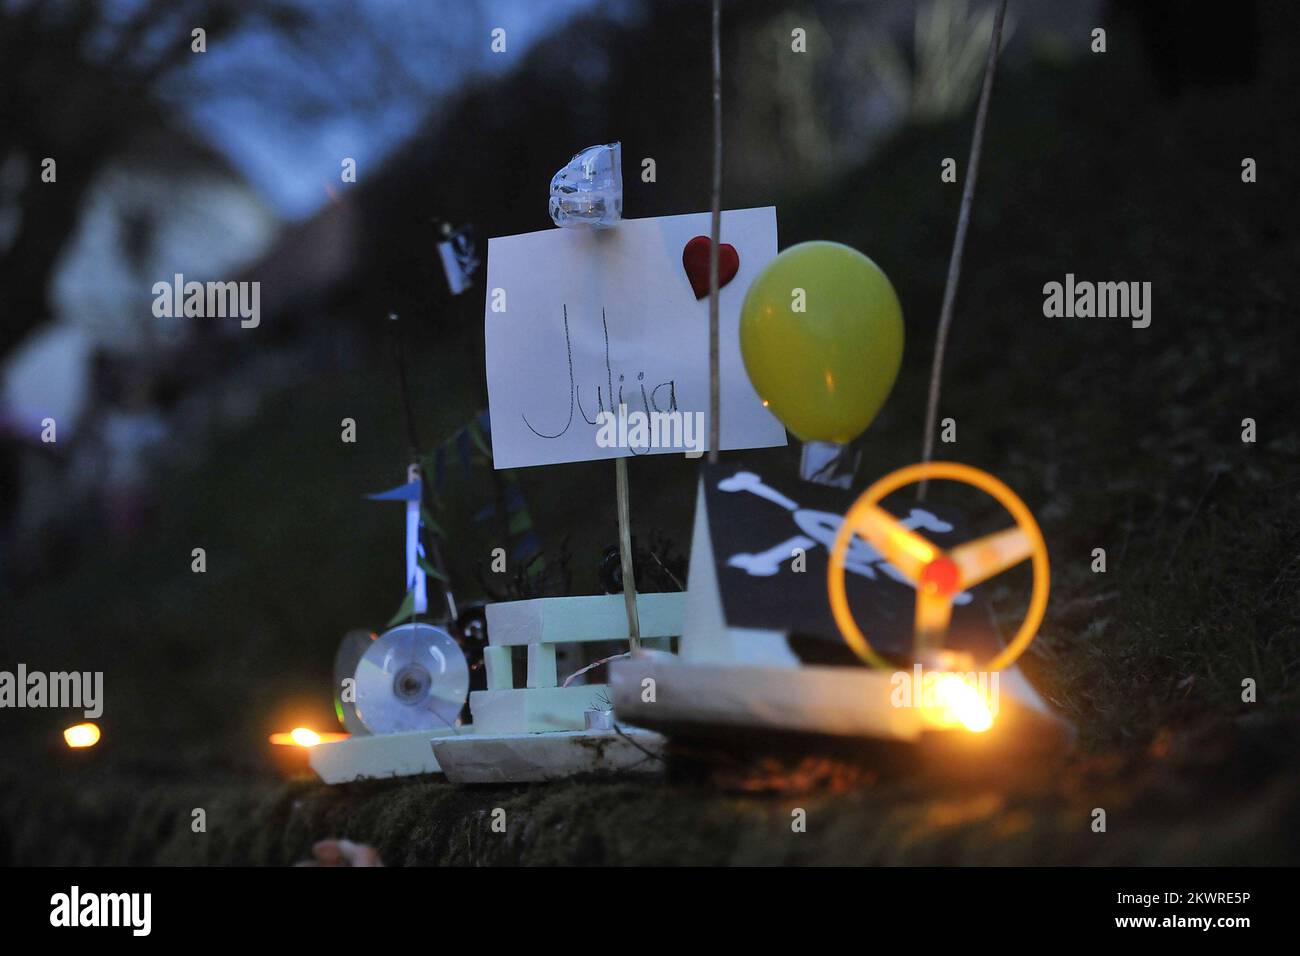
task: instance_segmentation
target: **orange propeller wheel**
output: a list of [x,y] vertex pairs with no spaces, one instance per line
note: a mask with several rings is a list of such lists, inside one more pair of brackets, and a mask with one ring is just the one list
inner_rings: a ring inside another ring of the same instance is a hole
[[[1037,522],[1023,501],[1003,482],[980,469],[953,462],[931,462],[909,466],[890,473],[870,486],[849,509],[829,555],[828,588],[833,616],[846,641],[864,661],[878,668],[894,668],[876,651],[858,626],[848,605],[845,582],[845,558],[854,534],[861,536],[916,587],[915,641],[917,650],[940,650],[948,631],[954,596],[1028,559],[1032,560],[1033,586],[1029,607],[1016,636],[982,668],[998,671],[1012,664],[1035,638],[1047,605],[1050,577],[1047,549]],[[885,497],[908,485],[930,480],[949,480],[971,485],[996,499],[1015,521],[1015,526],[944,551],[905,526],[879,504]]]

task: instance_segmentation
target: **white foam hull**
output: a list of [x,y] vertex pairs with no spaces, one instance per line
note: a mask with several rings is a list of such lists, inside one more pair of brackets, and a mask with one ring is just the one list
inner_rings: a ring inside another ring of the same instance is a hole
[[432,740],[432,749],[448,780],[457,783],[506,783],[546,781],[593,773],[657,774],[662,772],[664,739],[660,734],[638,728],[621,728],[621,731],[593,730],[511,734],[469,734]]

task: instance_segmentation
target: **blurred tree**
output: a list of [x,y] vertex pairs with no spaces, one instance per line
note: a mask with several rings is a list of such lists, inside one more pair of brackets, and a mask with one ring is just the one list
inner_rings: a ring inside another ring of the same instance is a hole
[[[6,93],[0,107],[0,162],[13,178],[6,192],[14,227],[0,265],[0,300],[6,304],[0,320],[0,354],[6,352],[28,329],[49,316],[47,294],[55,257],[74,226],[86,190],[97,173],[134,134],[162,123],[162,111],[153,92],[165,77],[188,64],[191,55],[191,30],[202,25],[210,41],[259,21],[279,29],[293,29],[301,20],[301,12],[278,2],[239,3],[234,0],[151,0],[131,6],[84,0],[18,0],[0,5],[0,56]],[[56,162],[56,182],[42,182],[42,162],[48,157]]]
[[[434,85],[431,74],[415,70],[426,55],[447,58],[480,23],[477,3],[418,5],[392,17],[385,7],[352,2],[330,3],[301,0],[0,0],[0,164],[0,355],[8,351],[28,329],[50,316],[48,290],[57,252],[73,230],[87,190],[103,167],[143,132],[182,125],[175,117],[193,104],[243,99],[274,103],[277,122],[305,121],[345,109],[379,110],[399,97],[429,99]],[[56,161],[57,182],[42,182],[42,162],[48,157]],[[207,54],[192,51],[192,30],[204,29]],[[222,56],[243,42],[248,44],[246,56]]]
[[[3,163],[14,181],[7,191],[14,228],[0,266],[0,298],[6,305],[0,324],[0,355],[30,327],[48,316],[47,294],[51,269],[60,246],[73,228],[85,190],[103,164],[132,133],[159,120],[158,106],[147,91],[164,75],[190,57],[190,30],[199,23],[213,36],[233,28],[242,17],[235,3],[146,3],[127,16],[93,0],[39,2],[31,0],[0,5],[0,63],[4,64],[6,94],[3,100]],[[47,158],[55,160],[55,182],[41,181],[42,163]]]

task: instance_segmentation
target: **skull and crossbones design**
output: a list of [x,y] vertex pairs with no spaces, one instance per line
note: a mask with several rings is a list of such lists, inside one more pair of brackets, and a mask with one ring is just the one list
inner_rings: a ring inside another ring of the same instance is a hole
[[[776,575],[784,562],[795,557],[796,549],[806,552],[820,544],[829,551],[845,517],[836,513],[802,508],[786,495],[764,484],[760,476],[749,471],[740,471],[718,483],[718,490],[730,493],[748,492],[780,506],[791,513],[794,523],[801,532],[759,553],[737,553],[728,558],[727,565],[743,570],[749,575],[766,577]],[[870,543],[856,536],[851,539],[845,562],[845,570],[876,580],[878,571],[909,587],[915,587],[896,567],[886,561]],[[943,534],[953,531],[953,526],[923,508],[913,508],[900,522],[905,528]],[[968,604],[972,599],[970,592],[962,592],[953,598],[953,604]]]

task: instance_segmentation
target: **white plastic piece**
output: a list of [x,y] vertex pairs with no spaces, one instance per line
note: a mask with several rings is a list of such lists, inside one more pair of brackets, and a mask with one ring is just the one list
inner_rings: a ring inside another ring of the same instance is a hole
[[[490,645],[497,646],[618,640],[627,640],[629,635],[624,597],[620,594],[546,598],[488,604],[486,609]],[[642,638],[672,637],[681,633],[686,597],[684,592],[637,594],[637,605]]]
[[550,643],[540,644],[534,643],[527,646],[527,688],[549,688],[556,687],[558,682],[555,644]]
[[[611,664],[611,697],[618,720],[653,724],[706,724],[894,739],[909,741],[917,739],[923,728],[918,708],[892,706],[892,673],[861,668],[806,666],[799,668],[693,664],[671,656],[648,655]],[[654,680],[654,702],[643,701],[643,681]]]
[[440,731],[422,731],[376,736],[355,736],[344,740],[319,744],[309,749],[308,760],[311,767],[326,784],[345,783],[363,779],[395,777],[442,772],[429,746],[431,738],[453,734],[451,728]]
[[506,733],[534,733],[564,730],[579,730],[585,727],[584,711],[603,705],[608,706],[608,688],[604,683],[547,688],[473,691],[470,696],[470,705],[473,718],[472,730],[477,733],[499,734]]
[[659,734],[638,728],[623,728],[619,731],[580,731],[540,734],[473,735],[453,738],[439,738],[432,741],[432,748],[449,781],[460,783],[500,783],[529,782],[562,779],[576,774],[609,772],[655,774],[663,771],[662,752],[666,741]]
[[484,648],[484,659],[486,670],[486,681],[488,690],[507,690],[513,688],[513,672],[512,649],[507,646],[489,646]]
[[789,648],[784,631],[726,627],[708,524],[703,479],[698,483],[687,590],[685,594],[684,613],[679,651],[684,661],[695,662],[731,662],[759,666],[800,667],[799,659]]

